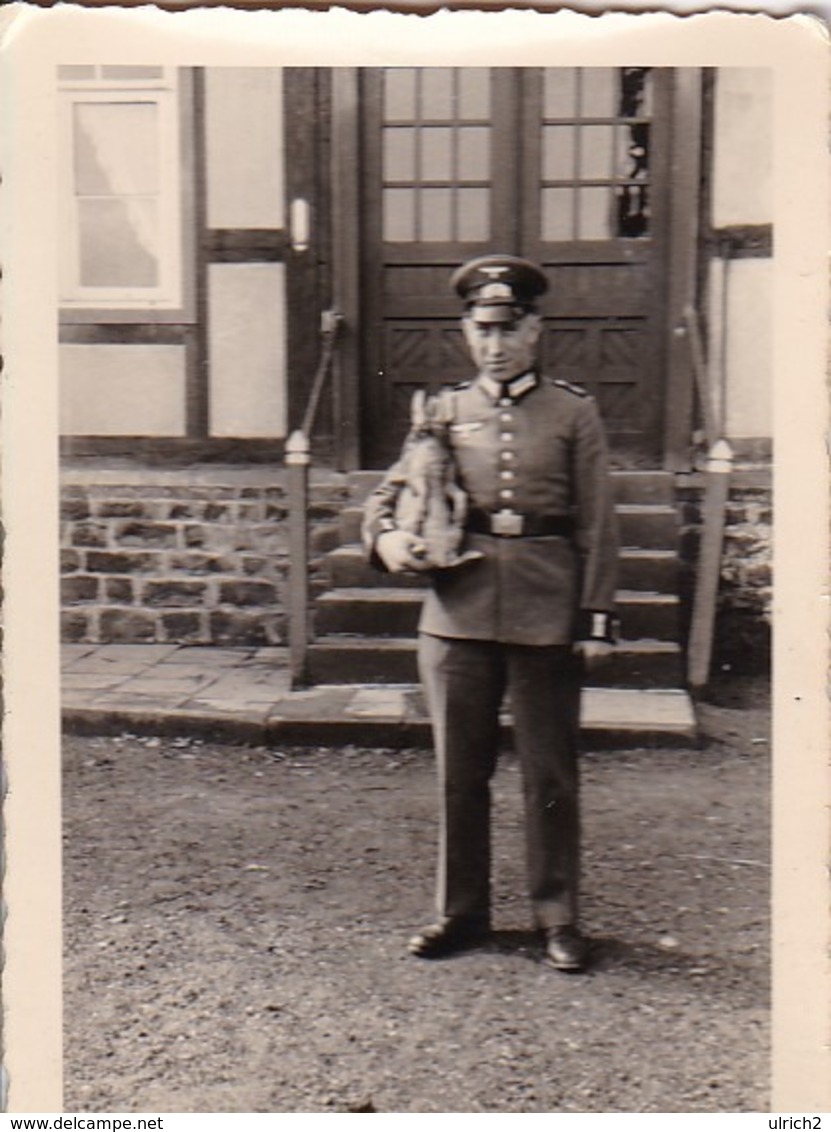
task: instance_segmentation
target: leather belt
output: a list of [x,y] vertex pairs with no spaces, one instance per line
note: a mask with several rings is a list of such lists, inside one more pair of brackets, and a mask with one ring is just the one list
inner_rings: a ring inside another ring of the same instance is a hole
[[473,508],[467,516],[466,529],[474,533],[487,534],[503,537],[538,537],[551,536],[570,537],[574,531],[574,522],[570,517],[558,515],[549,515],[523,514],[507,509],[491,512]]

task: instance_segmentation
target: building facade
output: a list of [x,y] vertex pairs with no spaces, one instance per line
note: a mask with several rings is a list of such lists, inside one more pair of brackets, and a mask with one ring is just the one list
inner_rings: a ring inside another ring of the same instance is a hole
[[[287,436],[302,422],[324,349],[320,320],[328,310],[343,316],[312,436],[316,464],[335,472],[386,466],[406,431],[411,394],[470,375],[448,274],[462,260],[493,250],[525,255],[543,264],[551,282],[544,313],[543,362],[546,373],[583,385],[597,397],[619,468],[665,468],[682,478],[694,472],[713,434],[728,438],[754,489],[763,489],[771,450],[772,82],[765,69],[577,68],[180,68],[97,65],[59,67],[61,117],[60,378],[62,440],[75,496],[65,532],[69,573],[91,576],[82,547],[113,550],[124,538],[102,502],[119,466],[144,475],[161,464],[199,470],[221,462],[243,470],[266,464],[277,484]],[[193,550],[179,528],[154,534],[171,551]],[[106,637],[75,609],[73,636]],[[137,515],[132,518],[172,520],[157,509]],[[100,498],[84,508],[81,489]]]

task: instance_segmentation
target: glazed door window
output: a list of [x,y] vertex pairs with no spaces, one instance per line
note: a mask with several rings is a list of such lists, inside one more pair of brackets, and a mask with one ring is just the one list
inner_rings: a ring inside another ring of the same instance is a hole
[[672,103],[672,73],[665,68],[427,68],[374,69],[363,73],[362,314],[364,322],[362,371],[367,459],[376,466],[389,464],[408,425],[410,400],[416,389],[433,390],[468,378],[471,366],[458,322],[458,301],[447,286],[451,270],[466,259],[491,251],[528,256],[544,268],[551,287],[539,305],[544,319],[539,360],[551,376],[584,385],[597,399],[616,451],[651,458],[660,437],[663,325],[660,317],[665,258],[669,142],[667,129]]
[[474,243],[488,240],[491,230],[492,186],[492,74],[485,68],[390,68],[384,72],[381,93],[382,232],[386,243]]
[[541,152],[540,188],[541,196],[540,236],[543,241],[552,242],[641,238],[650,236],[650,153],[653,81],[650,68],[586,68],[578,69],[546,69],[542,75]]

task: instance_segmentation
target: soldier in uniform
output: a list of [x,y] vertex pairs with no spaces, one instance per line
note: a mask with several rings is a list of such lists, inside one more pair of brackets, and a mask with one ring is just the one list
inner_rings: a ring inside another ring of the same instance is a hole
[[[455,458],[458,481],[469,497],[465,543],[482,556],[454,569],[433,570],[419,625],[419,668],[432,723],[441,797],[437,920],[410,940],[409,952],[424,959],[442,957],[484,941],[490,930],[490,784],[498,754],[500,704],[509,691],[515,748],[523,775],[529,891],[534,921],[543,938],[546,962],[560,970],[579,971],[587,962],[588,944],[578,927],[579,819],[577,751],[581,681],[584,672],[612,650],[617,541],[604,435],[595,402],[581,388],[542,376],[535,364],[541,321],[534,302],[548,287],[544,273],[529,260],[492,254],[464,264],[450,281],[467,306],[461,325],[478,376],[439,394],[440,417]],[[392,573],[425,569],[425,546],[418,536],[395,526],[395,503],[403,485],[403,461],[397,462],[365,504],[364,539],[374,564]]]

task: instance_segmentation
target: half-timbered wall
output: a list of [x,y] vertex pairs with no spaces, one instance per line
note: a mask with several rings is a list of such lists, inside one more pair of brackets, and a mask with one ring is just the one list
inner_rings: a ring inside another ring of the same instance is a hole
[[208,452],[227,441],[278,443],[287,430],[287,257],[283,70],[272,68],[67,67],[61,69],[62,205],[60,374],[62,433],[73,440],[69,451],[134,453],[157,445],[170,451]]
[[209,233],[225,233],[236,241],[236,262],[209,262],[207,272],[208,433],[214,437],[281,437],[285,435],[286,404],[285,325],[285,264],[264,257],[257,247],[259,230],[277,234],[285,229],[283,141],[282,71],[270,68],[209,68],[205,74],[205,108],[206,227]]
[[740,452],[761,454],[772,433],[772,390],[771,351],[773,251],[772,134],[772,75],[768,69],[727,68],[719,70],[715,78],[710,213],[712,259],[709,266],[707,315],[710,327],[710,365],[714,380],[721,383],[725,430]]
[[[318,315],[347,248],[328,245],[329,197],[343,198],[346,188],[338,174],[329,184],[329,86],[338,84],[338,74],[266,68],[111,67],[61,67],[62,208],[60,373],[62,430],[73,452],[138,454],[147,449],[279,458],[281,441],[301,417],[317,358]],[[770,349],[772,252],[771,147],[771,75],[763,69],[725,68],[712,74],[700,244],[703,323],[711,368],[730,438],[752,444],[771,435]],[[406,193],[397,145],[407,140],[399,120],[388,132],[389,198],[366,230],[402,224]],[[340,365],[373,308],[373,276],[368,276],[358,296],[336,296],[358,315],[342,340]],[[485,129],[476,117],[458,127],[460,152],[470,153],[474,173]],[[350,420],[352,450],[368,443],[336,380],[332,390],[342,405],[337,420]],[[459,218],[474,226],[482,185],[473,178]],[[547,157],[543,203],[566,192]],[[447,194],[435,175],[423,194]],[[447,125],[434,127],[430,139],[443,140]],[[544,137],[568,132],[557,120]],[[425,219],[432,223],[443,214],[432,206]],[[344,149],[347,165],[354,161],[354,144]],[[644,242],[631,238],[628,256]],[[565,280],[556,293],[568,296]],[[548,218],[566,216],[559,207]]]

